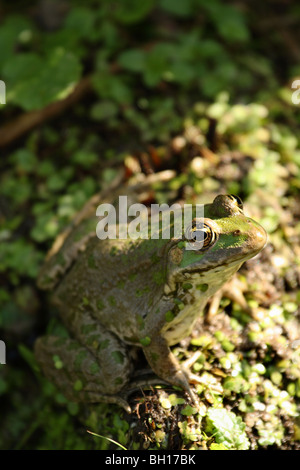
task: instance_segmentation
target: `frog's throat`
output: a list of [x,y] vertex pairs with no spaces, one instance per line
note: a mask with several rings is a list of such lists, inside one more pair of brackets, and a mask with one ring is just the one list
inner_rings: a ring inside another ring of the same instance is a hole
[[219,265],[214,265],[201,270],[200,269],[188,270],[173,272],[169,278],[165,286],[164,292],[167,296],[171,294],[176,296],[176,293],[184,283],[190,283],[193,285],[208,285],[208,290],[203,293],[202,297],[208,298],[212,295],[226,282],[235,274],[243,263],[243,259],[234,263],[230,263]]
[[176,344],[185,337],[189,336],[197,319],[202,313],[208,299],[218,291],[226,281],[230,279],[242,263],[235,266],[229,266],[220,274],[220,268],[216,267],[207,273],[191,273],[188,279],[183,277],[184,282],[174,282],[173,288],[173,292],[169,292],[169,296],[176,300],[172,311],[174,318],[164,324],[161,333],[170,345]]

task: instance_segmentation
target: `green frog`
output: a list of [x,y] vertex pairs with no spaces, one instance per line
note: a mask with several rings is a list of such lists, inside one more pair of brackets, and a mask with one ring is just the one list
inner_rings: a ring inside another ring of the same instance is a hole
[[193,220],[192,226],[177,239],[112,239],[100,240],[96,235],[96,217],[91,217],[83,221],[71,231],[59,250],[50,256],[41,271],[38,282],[40,288],[54,290],[53,299],[69,332],[71,337],[45,336],[37,339],[35,346],[35,354],[44,374],[62,390],[69,400],[83,402],[100,402],[117,403],[130,412],[129,404],[121,395],[130,382],[134,367],[130,347],[141,347],[153,373],[165,382],[180,387],[189,394],[193,402],[197,404],[198,398],[192,386],[193,380],[192,374],[179,363],[169,348],[191,334],[197,319],[202,312],[209,298],[229,280],[245,261],[253,257],[262,250],[266,243],[267,237],[265,230],[255,221],[244,215],[241,198],[230,195],[218,195],[211,204],[204,205],[204,218]]

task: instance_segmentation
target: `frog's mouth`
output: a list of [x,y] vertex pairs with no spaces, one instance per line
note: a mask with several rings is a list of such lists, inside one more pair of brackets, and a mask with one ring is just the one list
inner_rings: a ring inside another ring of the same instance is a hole
[[184,269],[173,272],[173,282],[181,282],[188,279],[189,277],[198,274],[206,282],[210,283],[210,282],[214,283],[218,278],[223,283],[237,271],[245,261],[252,258],[258,254],[265,245],[265,242],[260,249],[258,248],[247,253],[241,253],[239,249],[231,248],[227,250],[225,254],[217,259],[208,257],[205,261],[195,263],[188,266]]
[[267,242],[266,240],[261,247],[254,250],[246,250],[241,251],[240,248],[229,248],[225,250],[223,256],[218,252],[218,259],[212,256],[207,255],[206,259],[202,259],[201,262],[196,262],[187,266],[188,267],[180,272],[187,273],[193,273],[197,272],[202,273],[212,270],[216,268],[221,268],[219,271],[221,272],[223,267],[225,271],[227,267],[231,267],[237,264],[241,265],[244,262],[254,257],[263,249]]

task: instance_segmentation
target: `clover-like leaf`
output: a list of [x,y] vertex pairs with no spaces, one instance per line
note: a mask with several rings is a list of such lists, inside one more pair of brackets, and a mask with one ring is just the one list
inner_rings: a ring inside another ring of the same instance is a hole
[[216,443],[225,445],[228,449],[245,450],[250,447],[250,443],[244,430],[245,429],[245,425],[240,417],[229,411],[223,408],[209,408],[207,415],[208,421],[207,432],[211,432],[214,436]]

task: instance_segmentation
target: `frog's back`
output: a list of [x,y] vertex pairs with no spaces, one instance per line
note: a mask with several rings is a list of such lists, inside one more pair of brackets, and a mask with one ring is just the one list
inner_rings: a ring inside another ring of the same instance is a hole
[[68,235],[64,236],[65,232],[59,235],[56,239],[51,249],[48,254],[45,262],[42,266],[37,279],[38,286],[42,289],[50,290],[54,288],[56,284],[60,281],[77,258],[78,254],[82,251],[84,251],[88,243],[91,239],[96,237],[96,231],[97,217],[90,217],[82,222],[76,227],[68,231]]
[[166,268],[164,257],[159,255],[156,244],[148,240],[100,240],[94,237],[89,243],[85,253],[82,253],[57,290],[56,296],[64,305],[68,304],[69,308],[77,308],[90,311],[93,317],[98,319],[99,323],[115,333],[129,343],[137,343],[137,330],[142,328],[144,319],[150,311],[156,308],[163,294],[164,285],[166,280]]
[[[137,339],[137,329],[142,326],[143,320],[155,306],[161,298],[166,280],[166,263],[164,255],[165,240],[142,239],[138,240],[126,239],[109,239],[101,240],[97,238],[94,224],[92,232],[82,231],[81,245],[77,244],[73,233],[66,240],[60,251],[48,261],[48,267],[55,276],[55,280],[44,278],[47,282],[47,288],[56,285],[55,289],[54,300],[63,317],[74,315],[75,311],[88,312],[100,323],[130,343],[135,343]],[[46,264],[44,273],[49,275]],[[71,260],[70,253],[77,255]],[[57,260],[63,263],[57,264]]]

